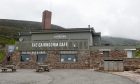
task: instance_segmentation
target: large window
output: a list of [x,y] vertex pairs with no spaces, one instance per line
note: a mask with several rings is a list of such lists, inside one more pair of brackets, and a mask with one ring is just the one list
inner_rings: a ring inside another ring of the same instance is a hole
[[30,60],[31,59],[30,54],[21,54],[21,62],[26,62]]
[[76,62],[77,60],[77,58],[76,54],[60,54],[60,58],[61,62]]
[[35,60],[39,63],[44,63],[46,61],[47,55],[48,54],[37,54],[37,60]]

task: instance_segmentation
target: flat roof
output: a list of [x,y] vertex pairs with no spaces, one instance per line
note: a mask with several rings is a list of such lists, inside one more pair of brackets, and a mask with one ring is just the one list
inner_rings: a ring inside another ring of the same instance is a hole
[[106,50],[106,51],[109,50],[123,50],[127,49],[128,50],[132,50],[136,49],[136,46],[90,46],[90,50],[99,50],[99,51],[103,50],[101,51]]
[[93,35],[99,35],[100,37],[101,33],[99,32],[94,32],[96,31],[92,28],[70,28],[68,29],[51,29],[43,30],[39,30],[31,32],[19,32],[19,35],[26,35],[39,34],[44,34],[57,33],[78,33],[89,32]]

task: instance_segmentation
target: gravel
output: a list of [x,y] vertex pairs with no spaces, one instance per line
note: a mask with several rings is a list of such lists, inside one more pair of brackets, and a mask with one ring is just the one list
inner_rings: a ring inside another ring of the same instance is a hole
[[126,77],[134,81],[138,84],[140,84],[140,73],[137,73],[133,71],[125,71],[123,72],[112,72],[110,73],[114,74]]

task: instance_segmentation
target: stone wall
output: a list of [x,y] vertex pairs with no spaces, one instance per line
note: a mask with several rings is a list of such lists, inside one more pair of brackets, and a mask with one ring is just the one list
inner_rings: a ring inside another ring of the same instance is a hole
[[[138,67],[136,66],[140,65],[140,59],[130,59],[126,58],[127,56],[125,51],[117,51],[119,50],[110,51],[109,56],[110,57],[104,57],[103,55],[103,51],[95,50],[97,51],[91,51],[85,50],[77,51],[77,62],[60,62],[60,51],[54,50],[56,51],[47,51],[47,58],[45,62],[45,64],[50,64],[51,67],[55,69],[90,69],[88,68],[95,69],[103,69],[103,63],[105,59],[111,59],[109,60],[113,59],[111,60],[118,59],[123,59],[124,61],[124,66],[125,66],[127,70],[128,66],[127,68],[128,64],[130,68],[130,66],[132,67],[128,70],[133,69],[133,67]],[[12,62],[18,66],[20,68],[35,68],[37,65],[36,61],[36,57],[35,55],[31,55],[31,60],[27,62],[21,62],[20,59],[20,52],[15,52],[12,57]]]
[[126,58],[127,56],[127,52],[123,50],[113,50],[111,51],[110,52],[110,57],[115,59],[116,58]]
[[124,68],[126,71],[131,70],[140,69],[140,58],[125,58],[124,61]]
[[[72,69],[70,68],[75,69],[86,69],[90,67],[90,62],[89,64],[90,56],[90,51],[77,51],[77,62],[68,62],[70,63],[62,62],[64,63],[60,62],[60,55],[59,51],[55,50],[57,51],[47,51],[47,58],[44,64],[49,64],[52,68],[59,69],[63,68],[68,69]],[[12,60],[14,64],[15,64],[20,68],[35,68],[37,64],[36,61],[36,57],[35,55],[31,55],[31,60],[30,60],[27,62],[21,62],[20,59],[20,54],[19,52],[15,52],[12,57]]]
[[31,60],[30,60],[27,62],[20,62],[20,68],[24,69],[24,68],[28,69],[32,69],[36,68],[37,65],[36,60],[36,56],[35,55],[31,55]]
[[101,67],[101,65],[103,61],[103,56],[102,52],[101,52],[97,50],[98,51],[91,51],[90,54],[90,68],[92,68],[96,69],[100,67]]
[[23,68],[22,69],[26,68],[27,69],[31,69],[36,67],[36,56],[32,55],[31,56],[31,60],[30,60],[27,62],[22,62],[20,61],[21,57],[20,56],[20,52],[14,52],[12,58],[11,59],[12,63],[16,65],[18,69],[19,68]]
[[54,51],[56,52],[52,51],[49,51],[48,54],[48,59],[47,57],[48,61],[47,59],[46,63],[49,63],[52,68],[61,69],[62,68],[69,69],[73,68],[71,69],[76,69],[89,68],[89,64],[90,52],[88,51],[78,51],[77,56],[78,60],[77,58],[77,62],[67,62],[69,63],[65,62],[60,62],[60,56],[59,51]]
[[18,69],[19,68],[21,67],[19,67],[20,63],[20,52],[14,52],[11,59],[12,63],[16,65]]

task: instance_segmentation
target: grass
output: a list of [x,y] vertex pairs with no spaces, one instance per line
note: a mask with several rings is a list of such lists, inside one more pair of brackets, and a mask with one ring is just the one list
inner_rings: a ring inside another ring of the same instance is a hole
[[5,56],[5,52],[1,50],[0,53],[0,64],[2,62]]
[[136,59],[137,58],[140,58],[140,50],[137,50],[135,54]]
[[9,38],[5,36],[0,36],[0,45],[5,46],[7,44],[15,44],[16,40],[13,38]]

